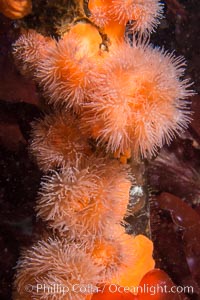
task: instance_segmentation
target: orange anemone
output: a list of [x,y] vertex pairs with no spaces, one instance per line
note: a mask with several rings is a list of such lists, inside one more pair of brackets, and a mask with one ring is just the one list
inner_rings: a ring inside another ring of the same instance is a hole
[[17,266],[18,268],[14,284],[15,290],[15,300],[26,300],[33,299],[37,300],[41,299],[74,300],[86,300],[87,294],[91,294],[89,286],[94,286],[99,280],[99,273],[103,270],[101,266],[95,264],[92,260],[90,255],[85,250],[84,245],[78,245],[74,243],[70,243],[69,241],[49,238],[47,241],[42,240],[36,243],[29,249],[23,252]]
[[56,107],[62,107],[71,108],[77,112],[81,112],[82,105],[85,101],[87,90],[92,79],[91,76],[91,70],[99,55],[99,47],[102,40],[96,27],[86,23],[79,23],[71,28],[70,32],[65,34],[56,44],[48,47],[46,56],[45,56],[40,65],[36,70],[36,79],[43,89],[48,101]]
[[101,144],[105,145],[107,152],[120,153],[126,156],[131,151],[136,159],[141,156],[146,158],[150,158],[156,154],[158,150],[165,143],[169,144],[174,137],[184,131],[190,121],[190,114],[187,97],[193,94],[188,80],[181,80],[184,72],[185,62],[182,57],[177,57],[164,51],[142,43],[138,43],[134,42],[133,46],[124,43],[111,49],[108,56],[104,59],[101,69],[97,72],[93,74],[93,80],[91,88],[88,92],[88,101],[84,106],[81,123],[83,131],[94,138]]
[[17,66],[23,75],[27,75],[33,78],[37,69],[40,64],[41,60],[46,54],[48,46],[56,44],[55,43],[55,42],[52,38],[44,36],[34,30],[30,29],[23,33],[17,40],[13,45],[13,53],[15,61],[17,65]]
[[0,12],[4,14],[7,17],[11,19],[18,19],[22,18],[30,13],[31,13],[32,8],[32,4],[31,0],[1,0],[0,3]]
[[86,137],[80,134],[79,125],[78,127],[77,119],[69,114],[62,114],[58,113],[56,114],[46,115],[45,118],[34,122],[32,128],[33,126],[32,135],[32,141],[30,147],[30,152],[34,155],[39,166],[42,171],[47,172],[50,170],[62,167],[67,164],[70,166],[75,167],[77,163],[87,158],[88,155],[92,154],[90,146],[87,141]]
[[113,224],[122,222],[127,209],[129,198],[129,192],[131,185],[131,180],[128,169],[120,164],[116,161],[97,158],[90,159],[90,161],[86,162],[81,167],[78,163],[74,168],[67,165],[58,172],[54,172],[49,176],[45,176],[43,180],[37,207],[38,215],[48,222],[51,227],[58,229],[61,234],[69,233],[72,238],[77,238],[85,241],[91,242],[96,238],[104,236],[106,228],[108,230]]

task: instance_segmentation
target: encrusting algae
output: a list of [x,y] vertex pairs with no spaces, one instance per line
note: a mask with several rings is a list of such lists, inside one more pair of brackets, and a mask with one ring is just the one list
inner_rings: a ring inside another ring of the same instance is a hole
[[[95,289],[102,285],[114,284],[125,287],[138,286],[146,273],[154,268],[154,261],[152,257],[153,243],[143,235],[131,236],[125,233],[125,224],[124,217],[130,214],[128,206],[130,189],[137,183],[127,163],[128,159],[138,160],[154,156],[160,148],[186,129],[190,121],[190,114],[188,97],[193,94],[188,80],[182,79],[185,68],[185,60],[146,43],[144,37],[154,30],[162,15],[162,4],[156,0],[141,1],[103,0],[89,0],[90,17],[83,17],[72,22],[57,40],[43,35],[31,29],[23,32],[13,46],[13,53],[17,66],[23,75],[33,78],[51,109],[42,119],[34,121],[30,146],[30,152],[35,158],[40,170],[44,172],[36,206],[37,215],[52,229],[52,235],[37,242],[29,249],[24,251],[18,263],[18,269],[14,285],[14,299],[47,299],[84,300],[97,299],[99,295],[87,290],[83,292],[80,288],[89,284]],[[131,42],[125,35],[128,21],[133,34],[139,33],[139,40],[133,36]],[[63,293],[54,293],[47,288],[57,284],[68,289]],[[28,285],[32,287],[28,292],[24,287]],[[74,290],[74,286],[79,286],[79,290]],[[129,293],[130,299],[134,294]]]

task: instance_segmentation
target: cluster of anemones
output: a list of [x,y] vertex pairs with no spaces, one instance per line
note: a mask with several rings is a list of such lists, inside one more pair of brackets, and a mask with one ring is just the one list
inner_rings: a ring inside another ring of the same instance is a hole
[[113,153],[118,156],[130,156],[126,153],[132,153],[135,159],[139,157],[151,158],[165,143],[169,143],[174,137],[182,132],[188,125],[190,119],[189,102],[185,99],[192,94],[188,80],[183,80],[185,62],[182,57],[176,58],[174,55],[146,43],[133,41],[131,47],[127,41],[112,43],[109,51],[105,51],[104,42],[95,26],[84,21],[74,25],[71,30],[56,42],[50,38],[46,38],[33,31],[23,34],[15,44],[14,49],[15,59],[22,72],[31,74],[41,87],[48,102],[57,109],[72,110],[79,116],[79,126],[81,133],[95,140],[106,149],[107,153]]
[[[112,158],[104,157],[102,152],[93,153],[92,148],[86,136],[79,134],[78,119],[75,115],[58,113],[46,115],[43,119],[34,122],[30,151],[35,156],[41,170],[46,173],[42,180],[36,207],[38,216],[42,218],[58,237],[51,237],[46,240],[41,240],[30,249],[24,252],[18,264],[18,271],[15,282],[16,290],[14,294],[14,299],[42,299],[90,299],[90,293],[74,290],[75,286],[93,285],[102,284],[138,285],[143,275],[154,267],[154,261],[152,257],[153,246],[150,240],[141,235],[135,237],[127,235],[123,227],[120,225],[124,223],[123,217],[128,213],[129,191],[135,180],[131,175],[129,167]],[[51,289],[56,284],[67,289],[65,294],[55,296],[55,291]],[[142,249],[146,250],[146,255],[142,254]],[[27,293],[26,286],[31,287]]]
[[[182,80],[185,64],[183,58],[178,58],[143,42],[132,41],[132,47],[128,42],[121,39],[128,21],[134,21],[133,30],[152,31],[161,13],[161,6],[157,0],[139,1],[100,1],[88,1],[93,23],[85,20],[76,23],[57,41],[31,30],[23,34],[14,44],[14,55],[16,63],[23,74],[30,76],[36,81],[43,91],[48,103],[57,112],[46,115],[43,119],[34,121],[30,151],[35,157],[39,167],[45,174],[43,178],[36,206],[37,214],[42,218],[58,237],[51,237],[34,245],[31,250],[27,250],[19,261],[16,282],[16,299],[90,299],[91,295],[80,292],[74,294],[73,285],[115,283],[125,286],[138,285],[143,275],[154,266],[151,241],[141,235],[135,237],[127,235],[122,227],[124,215],[129,213],[127,209],[129,198],[129,192],[134,180],[125,161],[133,154],[135,158],[141,157],[151,157],[164,143],[169,141],[187,127],[190,117],[186,97],[192,93],[187,80]],[[54,283],[69,287],[69,291],[64,295],[53,295],[44,289],[38,293],[37,284],[51,287]],[[24,290],[24,286],[29,284],[33,287],[30,293]],[[146,256],[141,250],[147,250]],[[114,158],[121,157],[121,162]],[[97,25],[102,27],[100,33]],[[109,34],[106,39],[104,33]]]

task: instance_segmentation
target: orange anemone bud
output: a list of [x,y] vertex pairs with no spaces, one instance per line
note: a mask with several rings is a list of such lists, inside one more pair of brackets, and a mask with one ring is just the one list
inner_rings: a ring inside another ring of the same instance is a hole
[[150,300],[148,299],[157,300],[182,300],[186,299],[184,294],[177,291],[176,292],[176,287],[169,276],[163,271],[159,269],[154,269],[145,274],[140,283],[138,290],[138,299],[141,300]]
[[76,166],[77,161],[84,160],[87,156],[91,154],[91,149],[85,137],[81,135],[76,118],[68,114],[54,114],[48,115],[43,119],[33,123],[32,139],[31,143],[30,148],[31,153],[36,157],[36,160],[41,170],[45,172],[65,165]]
[[64,241],[61,241],[57,239],[50,239],[47,241],[40,241],[31,247],[32,248],[23,252],[17,266],[17,273],[14,285],[15,287],[14,299],[17,300],[39,299],[78,300],[88,300],[87,295],[92,292],[87,288],[98,283],[100,278],[99,275],[102,269],[103,268],[93,262],[90,255],[85,250],[83,245],[70,244]]
[[56,43],[54,41],[54,40],[48,37],[45,37],[34,30],[28,30],[27,32],[23,33],[15,43],[14,42],[13,49],[13,53],[15,60],[16,63],[22,74],[32,76],[37,68],[40,64],[42,58],[45,56],[48,45]]
[[30,13],[31,13],[32,8],[32,4],[31,0],[1,0],[0,3],[0,12],[4,14],[7,17],[13,19],[18,19],[22,18]]
[[153,242],[143,235],[137,235],[132,241],[132,247],[128,246],[126,247],[130,250],[131,249],[133,249],[134,257],[134,259],[132,263],[126,265],[126,266],[120,276],[112,279],[112,283],[115,283],[121,286],[128,287],[137,287],[139,284],[141,280],[146,273],[154,268],[155,262],[153,258],[152,259],[153,247]]
[[97,28],[93,25],[89,23],[81,22],[80,22],[71,27],[71,28],[69,32],[63,36],[63,39],[67,39],[72,37],[73,35],[79,42],[80,48],[77,54],[78,57],[82,57],[86,54],[92,57],[94,55],[95,57],[98,53],[101,42],[102,44],[102,39]]
[[186,80],[182,80],[185,66],[185,60],[181,57],[177,58],[173,55],[156,48],[139,43],[132,46],[125,43],[118,47],[114,47],[108,56],[104,59],[104,63],[96,76],[94,71],[92,87],[88,96],[89,100],[84,106],[82,118],[82,128],[100,143],[106,145],[107,151],[122,153],[124,155],[131,150],[135,157],[152,157],[164,143],[169,143],[176,134],[180,134],[188,125],[190,119],[189,102],[185,99],[194,93],[189,88],[191,84]]
[[52,227],[58,229],[61,234],[69,234],[72,238],[76,238],[87,241],[89,236],[89,242],[92,242],[95,237],[101,238],[104,234],[106,229],[113,224],[122,222],[126,212],[129,199],[129,191],[132,183],[127,167],[121,165],[116,161],[108,160],[97,158],[90,158],[90,161],[83,167],[78,166],[75,168],[64,167],[59,173],[55,172],[50,176],[45,176],[42,182],[42,186],[37,206],[38,215]]
[[[112,229],[116,232],[108,234],[108,232],[105,232],[104,239],[94,241],[93,249],[91,254],[94,262],[103,266],[104,266],[101,275],[103,282],[118,283],[127,271],[127,266],[133,270],[133,273],[136,273],[135,268],[139,267],[138,266],[138,247],[135,246],[136,242],[135,241],[135,237],[124,233],[124,228],[119,225],[114,225],[115,228]],[[143,274],[141,270],[142,277]]]

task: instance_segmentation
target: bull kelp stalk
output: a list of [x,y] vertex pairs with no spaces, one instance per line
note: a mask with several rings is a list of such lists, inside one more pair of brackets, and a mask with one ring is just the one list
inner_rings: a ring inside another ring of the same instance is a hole
[[[29,249],[25,250],[19,259],[14,287],[14,299],[59,299],[88,300],[93,298],[91,290],[74,289],[74,286],[82,287],[89,284],[95,287],[102,284],[117,284],[128,287],[139,285],[143,276],[154,267],[152,242],[141,233],[149,235],[147,194],[145,190],[145,169],[144,160],[152,159],[163,145],[185,130],[190,122],[189,102],[187,98],[193,93],[188,80],[183,79],[185,64],[184,59],[149,45],[146,38],[154,30],[162,15],[162,4],[156,0],[141,1],[107,0],[91,0],[86,2],[80,1],[68,1],[59,27],[56,23],[57,40],[32,29],[25,30],[13,46],[13,54],[17,65],[21,73],[35,81],[45,101],[47,108],[43,118],[33,123],[30,151],[44,175],[42,179],[36,206],[36,213],[52,231],[51,237],[44,236]],[[133,229],[127,228],[133,235],[128,235],[124,230],[133,212],[135,216]],[[51,290],[55,284],[68,287],[64,295]],[[132,31],[131,43],[125,36],[127,23]],[[40,32],[45,32],[45,28],[41,28]],[[46,32],[50,32],[48,24]],[[26,286],[32,286],[28,291]]]

